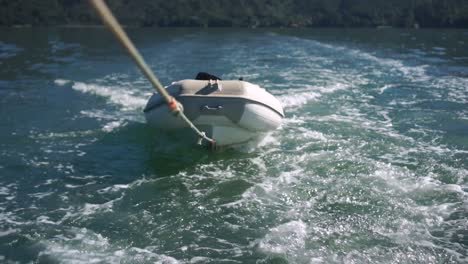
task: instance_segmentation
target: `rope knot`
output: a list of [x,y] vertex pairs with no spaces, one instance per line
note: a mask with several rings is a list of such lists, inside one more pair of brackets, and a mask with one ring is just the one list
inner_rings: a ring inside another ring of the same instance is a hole
[[205,132],[201,131],[201,135],[200,133],[199,138],[197,142],[198,145],[202,145],[202,142],[204,138],[205,140],[206,136]]

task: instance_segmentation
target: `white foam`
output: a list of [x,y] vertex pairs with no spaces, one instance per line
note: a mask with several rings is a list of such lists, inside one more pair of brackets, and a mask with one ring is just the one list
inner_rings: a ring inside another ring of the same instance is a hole
[[366,52],[359,50],[348,49],[348,52],[353,55],[361,58],[375,62],[385,67],[387,67],[393,72],[398,72],[402,73],[404,77],[412,81],[419,82],[426,82],[432,78],[426,73],[428,65],[410,66],[405,65],[404,61],[400,60],[393,59],[387,58],[380,58],[376,56]]
[[39,257],[46,256],[60,262],[67,263],[81,264],[94,263],[137,263],[135,262],[175,264],[180,263],[176,259],[166,255],[153,252],[153,247],[141,248],[136,247],[122,248],[116,245],[111,244],[109,240],[103,236],[88,229],[84,228],[78,229],[74,227],[71,231],[75,233],[75,237],[69,238],[62,236],[58,236],[51,240],[44,240],[40,243],[45,246],[45,249],[39,253]]
[[61,223],[59,222],[55,222],[51,221],[49,217],[44,215],[40,216],[36,218],[37,223],[46,224],[57,225]]
[[62,172],[66,174],[70,174],[75,172],[73,164],[66,164],[58,163],[57,165],[53,166],[56,169],[60,172]]
[[431,83],[431,87],[436,88],[435,90],[431,91],[433,96],[440,99],[462,104],[468,104],[468,94],[466,88],[468,85],[468,78],[459,77],[453,76],[447,76],[445,77],[441,77],[436,79]]
[[40,140],[47,139],[64,139],[69,138],[84,137],[92,135],[96,131],[89,130],[85,130],[83,131],[78,131],[62,132],[58,132],[40,133],[31,135],[30,137],[34,139],[42,139]]
[[146,99],[139,97],[134,95],[134,91],[132,91],[130,87],[106,86],[94,84],[88,84],[80,82],[75,82],[72,87],[73,89],[81,92],[95,95],[103,97],[108,99],[111,103],[122,106],[124,111],[142,109],[145,105],[147,101]]
[[77,176],[74,175],[66,177],[69,178],[82,181],[86,181],[94,179],[99,179],[110,178],[113,176],[109,175],[98,175],[100,176],[93,175]]
[[18,229],[10,228],[4,231],[0,230],[0,237],[7,236],[11,234],[19,233],[17,232],[21,230]]
[[38,199],[42,199],[43,198],[51,195],[55,193],[53,192],[40,192],[38,193],[28,194],[28,196],[33,197]]
[[[245,152],[249,153],[259,148],[264,148],[268,147],[269,149],[276,148],[281,144],[281,142],[276,133],[268,133],[258,144],[255,148],[255,146],[250,149],[249,149],[246,151]],[[264,150],[267,151],[269,150]]]
[[281,91],[286,94],[278,95],[277,97],[285,108],[290,108],[299,107],[306,104],[311,101],[315,101],[319,98],[325,94],[329,94],[338,91],[348,89],[353,86],[350,84],[342,83],[338,82],[334,82],[330,84],[325,86],[305,84],[301,85],[296,83],[295,86],[303,86],[300,88],[294,88]]
[[76,185],[70,184],[65,184],[65,187],[71,189],[79,188],[87,186],[96,184],[96,181],[92,181],[88,182],[86,184],[78,185],[74,184]]
[[211,259],[207,257],[195,256],[197,257],[192,257],[189,262],[192,263],[208,263]]
[[53,82],[57,85],[60,86],[64,86],[70,83],[71,81],[69,80],[61,79],[57,79]]
[[103,126],[102,131],[107,132],[111,132],[115,130],[115,129],[126,125],[127,123],[128,122],[120,121],[113,121],[108,123]]
[[308,141],[312,139],[312,140],[321,141],[325,142],[329,140],[327,138],[322,132],[311,130],[303,127],[299,127],[295,129],[297,129],[297,133],[296,131],[295,134],[300,134],[301,136],[301,140],[306,140]]
[[118,184],[114,185],[98,190],[98,193],[102,194],[106,193],[110,193],[117,192],[123,189],[127,189],[131,187],[130,184]]
[[95,204],[85,203],[85,204],[82,209],[81,212],[82,215],[87,216],[98,213],[108,212],[112,212],[113,210],[113,206],[115,201],[119,200],[122,198],[117,198],[119,199],[112,200],[108,202],[101,204]]
[[263,159],[259,157],[257,157],[250,160],[252,163],[252,164],[256,165],[259,170],[262,171],[267,171],[267,168],[265,163]]
[[258,243],[259,250],[265,253],[293,255],[297,254],[297,251],[305,250],[305,246],[306,240],[308,236],[307,231],[307,226],[301,219],[296,221],[291,221],[273,228],[269,230],[269,233],[262,239]]
[[[65,221],[72,219],[76,221],[80,219],[86,219],[96,214],[113,212],[113,207],[115,202],[119,201],[124,197],[120,195],[120,197],[101,204],[86,203],[82,206],[71,207],[63,209],[66,213],[58,223],[62,223]],[[64,194],[62,194],[61,197],[63,201],[68,201],[68,197]]]
[[[334,53],[340,53],[346,56],[348,55],[354,58],[356,57],[362,59],[377,63],[379,65],[386,67],[387,69],[382,70],[387,74],[389,72],[402,74],[405,78],[411,81],[418,82],[424,82],[428,81],[432,79],[427,73],[427,69],[430,65],[413,65],[415,66],[405,65],[404,61],[396,59],[388,58],[383,58],[366,51],[351,48],[343,46],[329,44],[316,41],[312,40],[306,40],[316,46],[332,51]],[[382,73],[382,71],[378,69],[378,73]],[[372,68],[368,69],[371,70]]]
[[[87,84],[79,82],[75,82],[72,86],[73,89],[82,92],[96,95],[107,98],[109,103],[120,106],[120,111],[98,109],[84,110],[80,111],[80,114],[87,117],[94,118],[100,121],[109,121],[103,125],[101,131],[109,133],[114,131],[119,128],[126,126],[129,123],[126,121],[134,121],[141,122],[142,117],[138,110],[142,109],[146,103],[146,99],[142,98],[141,92],[130,88],[130,84],[120,80],[122,76],[118,75],[117,76],[111,75],[97,81],[98,83],[111,81],[114,82],[119,81],[119,85],[111,87],[109,86],[94,84]],[[143,93],[145,98],[147,93]],[[83,156],[85,153],[81,153]]]
[[286,108],[289,107],[298,107],[303,105],[307,103],[312,100],[314,100],[322,96],[318,93],[311,90],[311,91],[304,92],[288,91],[288,95],[282,95],[277,97],[279,101],[284,105],[282,106]]
[[114,120],[116,117],[115,113],[111,114],[112,113],[108,113],[103,110],[97,109],[94,109],[90,110],[84,110],[80,111],[80,114],[87,117],[94,118],[101,121],[102,120]]
[[9,195],[10,193],[10,189],[4,186],[0,186],[0,195]]
[[377,90],[379,90],[379,94],[383,94],[387,89],[394,87],[393,85],[387,85],[389,84],[385,85],[382,87]]

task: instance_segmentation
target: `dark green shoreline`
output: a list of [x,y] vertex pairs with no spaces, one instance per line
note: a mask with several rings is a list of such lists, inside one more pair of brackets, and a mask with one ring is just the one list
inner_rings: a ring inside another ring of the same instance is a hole
[[[400,28],[412,28],[416,27],[433,28],[468,28],[468,1],[452,0],[298,0],[156,0],[113,0],[107,2],[123,25],[134,27],[220,27],[275,28],[280,27],[289,28],[320,27],[371,27],[388,26]],[[44,26],[83,27],[100,24],[99,20],[88,5],[86,0],[43,0],[39,1],[27,0],[18,1],[0,0],[0,26]]]

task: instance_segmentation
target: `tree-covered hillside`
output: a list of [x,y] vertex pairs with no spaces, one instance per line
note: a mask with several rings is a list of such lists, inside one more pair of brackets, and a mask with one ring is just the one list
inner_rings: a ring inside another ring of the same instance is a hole
[[[174,26],[189,27],[218,27],[222,26],[233,27],[368,27],[382,26],[411,27],[417,25],[424,27],[468,27],[468,0],[108,0],[107,2],[118,18],[123,24],[131,26],[156,27]],[[100,24],[86,0],[0,0],[0,26],[22,25],[43,26],[68,25],[89,25]]]

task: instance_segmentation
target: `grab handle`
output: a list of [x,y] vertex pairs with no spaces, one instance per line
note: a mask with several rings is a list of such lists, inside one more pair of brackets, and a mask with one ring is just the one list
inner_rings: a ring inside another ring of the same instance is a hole
[[202,108],[205,110],[213,111],[218,110],[220,110],[224,108],[220,105],[213,107],[206,105]]

